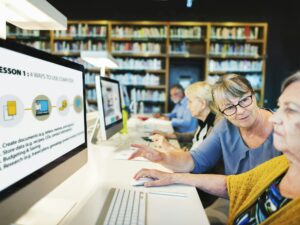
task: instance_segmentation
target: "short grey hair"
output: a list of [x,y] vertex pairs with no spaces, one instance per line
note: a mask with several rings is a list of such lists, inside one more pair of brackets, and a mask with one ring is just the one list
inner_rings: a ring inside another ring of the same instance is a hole
[[283,83],[282,82],[281,91],[282,92],[290,85],[295,82],[296,82],[300,81],[300,71],[297,71],[297,72],[285,79]]
[[218,81],[213,85],[212,93],[213,99],[216,105],[216,99],[223,99],[223,100],[227,99],[231,97],[241,97],[245,94],[249,92],[253,93],[254,95],[254,91],[249,81],[243,76],[235,74],[228,74],[220,77]]

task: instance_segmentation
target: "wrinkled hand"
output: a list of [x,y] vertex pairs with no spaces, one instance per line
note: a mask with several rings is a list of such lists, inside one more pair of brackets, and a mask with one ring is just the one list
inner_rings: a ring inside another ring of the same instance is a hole
[[175,175],[174,173],[170,173],[152,169],[141,169],[140,171],[135,174],[133,178],[136,179],[138,179],[142,177],[149,177],[155,179],[152,181],[147,182],[143,185],[146,187],[163,186],[175,183],[173,178]]
[[156,134],[157,135],[150,136],[150,138],[153,142],[154,148],[156,148],[163,151],[168,151],[171,146],[171,145],[164,136],[163,136]]
[[133,159],[137,157],[143,157],[147,159],[152,162],[156,162],[155,163],[159,162],[163,160],[163,155],[165,154],[161,152],[151,148],[145,145],[136,144],[132,144],[131,146],[137,148],[139,148],[128,158],[129,160]]
[[165,137],[166,138],[171,138],[169,139],[173,138],[176,138],[176,135],[173,133],[169,133],[158,130],[155,130],[151,132],[151,135],[153,135],[157,134]]

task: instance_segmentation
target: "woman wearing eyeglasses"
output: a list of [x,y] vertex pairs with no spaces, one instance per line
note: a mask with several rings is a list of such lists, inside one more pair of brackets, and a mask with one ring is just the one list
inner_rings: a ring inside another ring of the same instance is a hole
[[[269,122],[269,117],[273,114],[267,110],[258,107],[254,92],[248,80],[242,76],[234,74],[230,74],[221,77],[213,87],[213,96],[215,104],[224,118],[215,126],[210,134],[202,143],[199,147],[189,152],[178,151],[162,152],[143,145],[132,144],[139,149],[130,156],[130,159],[140,156],[144,157],[151,161],[159,163],[175,172],[180,172],[203,173],[217,164],[219,160],[223,159],[225,168],[225,175],[238,174],[249,170],[269,159],[281,154],[274,148],[272,135],[273,129],[272,123]],[[157,182],[163,184],[163,180]]]
[[[133,146],[139,149],[131,155],[129,160],[139,156],[144,157],[153,162],[159,163],[175,172],[199,174],[204,173],[216,165],[222,158],[224,163],[225,175],[239,174],[245,172],[270,159],[281,154],[273,147],[273,127],[269,120],[272,113],[264,109],[258,107],[254,92],[248,80],[242,76],[234,74],[230,74],[221,77],[213,88],[213,96],[215,105],[224,118],[215,126],[210,134],[197,149],[189,152],[184,152],[180,150],[168,152],[157,151],[146,146],[134,144]],[[156,181],[146,184],[152,186],[169,184],[172,180],[173,176],[165,176],[159,177],[156,171],[150,170],[146,174],[142,170],[135,175],[135,179],[142,175],[158,178]]]
[[[300,71],[285,80],[282,87],[282,93],[278,101],[279,109],[269,118],[274,126],[274,146],[281,151],[283,155],[270,160],[255,168],[243,174],[227,176],[221,175],[200,175],[159,172],[155,170],[142,170],[135,177],[150,176],[159,180],[146,183],[146,186],[157,186],[155,182],[164,180],[163,184],[179,183],[183,183],[196,186],[210,193],[226,198],[230,198],[230,215],[227,224],[240,225],[256,225],[260,224],[267,225],[296,225],[300,224],[300,182],[299,178],[300,174],[300,144],[299,140],[300,132],[300,96],[299,92],[300,84]],[[241,103],[239,99],[235,104]]]

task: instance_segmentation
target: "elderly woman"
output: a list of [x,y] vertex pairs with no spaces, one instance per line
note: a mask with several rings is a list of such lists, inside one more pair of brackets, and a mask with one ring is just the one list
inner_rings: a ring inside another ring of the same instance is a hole
[[[224,163],[224,169],[225,175],[239,174],[247,171],[268,160],[282,154],[273,147],[273,127],[269,119],[272,113],[264,109],[258,107],[254,92],[249,82],[245,77],[234,74],[230,74],[221,77],[213,88],[213,94],[214,102],[220,113],[224,116],[213,129],[209,136],[195,149],[189,152],[185,152],[180,150],[167,151],[158,151],[147,146],[134,144],[133,146],[139,148],[128,158],[131,159],[140,156],[144,157],[153,162],[159,163],[175,172],[188,173],[196,174],[201,177],[199,174],[207,172],[218,164],[221,159]],[[220,199],[210,207],[209,218],[212,223],[221,223],[226,221],[228,201]],[[157,180],[151,184],[160,185],[168,184],[172,180],[172,176],[168,176]],[[222,212],[222,216],[217,218],[213,216],[215,211]],[[136,174],[135,178],[146,175],[142,172]],[[149,171],[149,176],[153,175],[153,171]],[[197,178],[190,181],[193,182],[197,181]],[[180,183],[180,179],[176,181]]]
[[157,148],[167,151],[177,149],[177,148],[168,142],[165,138],[176,138],[180,142],[185,142],[192,143],[192,146],[190,150],[196,149],[208,135],[218,120],[215,113],[213,113],[212,108],[213,103],[212,100],[212,90],[211,85],[206,82],[196,82],[187,87],[185,94],[188,100],[188,107],[192,114],[192,116],[198,119],[198,128],[195,133],[165,133],[157,130],[153,132],[155,135],[151,136],[152,140]]
[[177,151],[158,151],[147,146],[135,144],[133,146],[139,148],[128,158],[131,159],[140,156],[144,157],[151,161],[159,163],[175,172],[182,172],[203,173],[216,165],[223,158],[226,175],[237,174],[247,171],[264,162],[281,154],[273,146],[273,140],[272,133],[273,129],[272,125],[269,121],[269,117],[272,115],[269,111],[258,108],[254,92],[248,80],[242,76],[231,74],[232,75],[222,76],[218,82],[214,85],[213,92],[214,101],[220,112],[224,117],[213,129],[209,136],[202,142],[200,146],[189,152]]
[[230,212],[228,224],[241,225],[252,224],[293,225],[300,224],[300,178],[300,144],[299,140],[300,132],[300,72],[298,72],[290,77],[284,82],[281,95],[278,102],[279,106],[278,110],[270,119],[274,125],[274,144],[276,148],[283,152],[284,156],[280,156],[268,161],[248,172],[238,175],[232,175],[227,177],[222,175],[199,175],[172,173],[166,173],[153,170],[141,170],[135,177],[148,176],[156,178],[157,180],[145,184],[145,186],[152,186],[164,184],[179,183],[183,183],[196,186],[213,194],[230,199]]

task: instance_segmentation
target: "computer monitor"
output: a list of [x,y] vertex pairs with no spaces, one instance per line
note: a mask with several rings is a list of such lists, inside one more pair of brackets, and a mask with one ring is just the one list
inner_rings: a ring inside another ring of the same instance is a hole
[[101,140],[107,140],[123,128],[122,107],[120,89],[120,85],[118,81],[106,77],[98,76],[96,78],[96,91],[98,107],[99,117],[96,123],[95,128],[93,132],[92,138],[92,142],[97,142],[98,137],[97,137],[99,128],[101,135]]
[[87,162],[86,114],[84,88],[84,68],[80,65],[38,50],[9,41],[0,39],[0,154],[0,225],[12,223],[31,207],[35,203],[64,181]]

